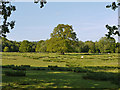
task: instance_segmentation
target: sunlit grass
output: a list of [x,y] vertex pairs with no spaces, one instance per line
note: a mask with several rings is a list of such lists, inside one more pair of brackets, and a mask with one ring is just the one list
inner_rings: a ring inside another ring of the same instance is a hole
[[[84,69],[90,70],[94,72],[103,72],[107,73],[110,72],[114,73],[118,73],[118,58],[119,60],[118,54],[115,53],[111,54],[91,54],[87,55],[86,53],[66,53],[65,55],[61,55],[54,53],[23,53],[3,52],[2,55],[2,65],[29,65],[32,67],[46,67],[50,66],[67,67],[67,68],[74,67],[80,67]],[[27,70],[26,73],[26,77],[13,77],[5,76],[4,73],[3,74],[3,81],[2,85],[8,88],[34,88],[32,89],[37,88],[117,88],[118,86],[114,84],[109,81],[99,81],[95,80],[85,79],[81,78],[87,73],[78,73],[70,71],[49,71],[43,70],[45,71],[37,70]],[[6,71],[12,69],[3,69],[3,72]],[[83,58],[80,57],[84,56],[83,57]]]
[[27,76],[25,77],[8,77],[3,75],[3,86],[8,86],[9,84],[14,87],[27,88],[31,87],[36,88],[94,88],[92,87],[97,88],[117,88],[117,85],[115,85],[108,81],[99,81],[89,80],[85,80],[81,77],[85,74],[83,73],[76,73],[70,72],[56,71],[52,72],[54,71],[27,71]]

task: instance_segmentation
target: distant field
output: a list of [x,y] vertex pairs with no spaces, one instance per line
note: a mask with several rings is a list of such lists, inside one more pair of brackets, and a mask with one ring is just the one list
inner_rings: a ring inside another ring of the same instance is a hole
[[[61,55],[53,53],[2,53],[2,65],[12,65],[10,64],[19,65],[28,65],[40,67],[47,67],[49,65],[58,65],[60,67],[66,67],[66,63],[68,65],[80,66],[84,67],[82,66],[111,66],[115,67],[118,66],[118,54],[92,54],[88,55],[84,53],[70,53],[63,55]],[[83,59],[80,57],[83,56]]]
[[[2,55],[2,64],[3,66],[8,65],[18,65],[16,66],[23,65],[30,65],[30,66],[35,68],[36,67],[47,68],[47,70],[36,70],[30,69],[26,70],[26,75],[28,76],[22,77],[15,77],[5,76],[4,71],[12,71],[12,69],[10,68],[3,68],[3,84],[4,88],[16,88],[14,87],[21,88],[19,87],[24,88],[118,88],[119,85],[114,83],[117,79],[118,69],[118,60],[119,58],[117,53],[109,54],[96,54],[76,53],[66,53],[65,55],[61,55],[53,53],[10,53],[12,52],[8,53],[3,52]],[[48,66],[55,66],[59,67],[61,68],[49,69]],[[97,72],[96,75],[96,78],[94,78],[93,74],[88,74],[91,72]],[[113,82],[110,80],[108,79],[112,77],[116,80]],[[62,68],[63,67],[69,69],[71,70],[65,70],[59,69]],[[101,76],[97,75],[100,71]],[[83,77],[87,75],[89,76],[86,78]],[[105,78],[103,79],[104,76],[108,78],[107,79]],[[91,75],[91,78],[88,77]],[[102,78],[100,81],[99,78]],[[98,78],[97,80],[97,76],[99,76]]]

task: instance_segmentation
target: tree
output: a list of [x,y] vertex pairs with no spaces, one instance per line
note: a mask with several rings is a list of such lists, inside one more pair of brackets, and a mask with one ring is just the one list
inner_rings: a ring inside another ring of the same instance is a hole
[[99,44],[96,40],[95,45],[95,51],[96,53],[100,53],[99,46]]
[[0,37],[0,52],[2,52],[2,37]]
[[46,41],[40,40],[42,41],[40,41],[37,43],[35,51],[38,52],[46,52],[47,46],[46,45]]
[[61,52],[59,53],[64,54],[66,52],[71,52],[73,49],[75,42],[79,41],[78,40],[76,37],[76,34],[73,30],[72,26],[68,25],[60,24],[58,26],[54,28],[53,33],[51,33],[51,37],[48,41],[47,39],[47,51],[52,52]]
[[91,41],[86,41],[85,44],[88,45],[89,49],[88,53],[89,52],[90,53],[95,53],[95,43]]
[[25,40],[22,42],[21,43],[21,44],[19,48],[19,51],[22,52],[31,52],[32,49],[31,44],[29,41]]
[[5,47],[3,51],[5,52],[9,52],[10,51],[9,47]]
[[99,43],[99,49],[101,53],[114,53],[115,51],[115,39],[113,38],[109,38],[103,37],[99,40],[98,45]]
[[74,45],[74,49],[76,50],[73,51],[80,53],[81,53],[84,46],[84,42],[80,41],[76,42],[76,44]]
[[3,52],[5,47],[9,47],[9,51],[12,52],[18,52],[19,50],[20,43],[15,41],[11,41],[3,37],[1,37],[2,43],[1,42],[2,46],[1,44],[2,48],[2,50]]
[[86,52],[85,53],[89,51],[89,46],[85,44],[84,45],[82,49],[82,52]]
[[118,41],[115,46],[115,51],[116,53],[120,53],[120,43]]
[[[106,38],[111,38],[112,35],[116,35],[120,36],[120,33],[118,29],[120,26],[120,25],[116,26],[109,26],[107,23],[106,27],[109,31],[108,30],[108,34],[104,34],[108,37]],[[112,5],[107,5],[106,8],[110,8],[115,11],[120,5],[120,3],[117,3],[117,4],[114,2],[112,2]],[[120,18],[119,15],[118,17]]]

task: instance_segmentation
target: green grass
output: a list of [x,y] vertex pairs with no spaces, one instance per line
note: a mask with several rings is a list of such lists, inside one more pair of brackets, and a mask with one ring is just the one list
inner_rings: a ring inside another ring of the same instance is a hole
[[[104,54],[98,55],[100,54],[94,54],[86,55],[82,53],[77,53],[79,54],[73,53],[71,54],[69,53],[65,55],[60,55],[53,53],[48,54],[50,53],[2,53],[2,65],[7,65],[11,64],[18,65],[24,65],[28,64],[32,66],[43,67],[47,67],[49,65],[57,65],[61,67],[65,67],[67,63],[68,64],[71,64],[76,66],[76,65],[81,67],[86,66],[111,66],[115,67],[118,66],[118,54],[113,54],[107,55],[109,54]],[[83,60],[82,58],[81,60],[81,56],[84,56]]]
[[118,86],[111,83],[112,82],[106,81],[102,81],[86,80],[81,77],[85,75],[85,73],[76,73],[72,72],[60,71],[38,71],[32,70],[31,72],[31,70],[26,72],[27,76],[25,77],[11,77],[5,76],[3,73],[3,84],[4,88],[16,88],[14,87],[23,88],[30,88],[28,87],[35,88],[117,88]]
[[[3,66],[8,65],[17,65],[18,68],[20,64],[21,65],[30,65],[31,67],[31,69],[27,69],[26,72],[26,76],[24,77],[15,77],[5,76],[4,72],[10,70],[12,70],[12,68],[3,68],[3,88],[7,89],[30,88],[118,88],[118,84],[115,83],[111,81],[111,78],[109,81],[109,77],[114,77],[116,81],[117,76],[116,78],[113,76],[117,74],[118,74],[118,58],[119,60],[118,54],[115,53],[111,54],[90,54],[88,55],[84,53],[66,53],[65,55],[61,55],[53,53],[11,53],[7,53],[3,52],[2,55],[2,64]],[[64,70],[62,71],[58,70],[60,69],[53,68],[53,70],[47,69],[39,69],[39,67],[42,68],[46,68],[49,66],[57,66],[62,68]],[[108,78],[107,81],[103,80],[102,79],[105,76],[106,77]],[[69,71],[65,68],[71,69],[72,67],[73,69]],[[96,72],[96,74],[92,74],[89,72]],[[100,76],[99,72],[100,72],[103,76]],[[85,57],[82,60],[81,56]],[[97,77],[96,75],[98,74],[99,76]],[[83,78],[86,76],[88,78]],[[108,77],[106,75],[107,73]],[[100,77],[101,79],[98,79]]]

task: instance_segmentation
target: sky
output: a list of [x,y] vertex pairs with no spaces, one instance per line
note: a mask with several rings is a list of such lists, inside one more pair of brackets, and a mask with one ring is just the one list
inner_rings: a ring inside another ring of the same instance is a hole
[[[90,40],[94,41],[98,41],[100,38],[105,36],[105,33],[107,33],[107,29],[105,27],[106,24],[112,25],[117,25],[118,23],[118,11],[113,11],[110,9],[106,9],[105,6],[112,3],[108,2],[50,2],[46,4],[44,8],[39,8],[39,4],[36,4],[32,2],[14,2],[11,4],[15,5],[17,10],[11,14],[13,15],[8,19],[11,20],[15,20],[16,22],[15,28],[12,31],[11,29],[9,34],[7,34],[7,38],[10,40],[19,41],[27,40],[32,41],[36,41],[45,40],[50,38],[50,34],[58,24],[65,24],[72,25],[74,30],[76,33],[79,40],[84,41]],[[116,40],[118,39],[117,37]]]

